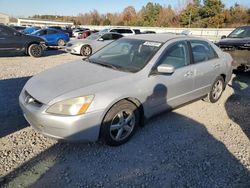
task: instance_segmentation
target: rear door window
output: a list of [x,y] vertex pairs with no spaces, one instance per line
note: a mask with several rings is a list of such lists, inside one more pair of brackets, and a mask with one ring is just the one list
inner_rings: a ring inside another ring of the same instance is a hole
[[214,49],[212,47],[208,42],[204,41],[194,40],[195,41],[190,41],[192,54],[193,58],[193,62],[196,63],[197,63],[210,60],[213,59],[218,58],[218,56]]

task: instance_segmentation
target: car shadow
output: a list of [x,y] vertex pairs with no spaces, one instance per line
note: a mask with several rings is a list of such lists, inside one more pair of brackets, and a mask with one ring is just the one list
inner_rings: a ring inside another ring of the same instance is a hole
[[0,132],[0,138],[10,134],[19,130],[27,126],[27,123],[23,116],[23,115],[19,106],[18,98],[21,91],[23,87],[30,77],[23,77],[21,78],[15,78],[3,80],[0,80]]
[[[43,55],[42,56],[42,57],[46,57],[51,56],[59,55],[67,53],[67,51],[66,53],[63,49],[53,48],[47,48],[49,49],[45,50]],[[0,52],[0,57],[23,57],[27,56],[28,57],[25,53],[21,52]]]
[[237,71],[236,73],[235,71],[235,76],[232,81],[232,84],[230,85],[233,89],[234,90],[234,94],[230,96],[227,100],[225,104],[225,108],[230,119],[232,120],[239,125],[249,139],[250,139],[250,114],[249,116],[250,108],[250,102],[249,104],[250,98],[250,71],[246,72],[241,72]]
[[[59,142],[35,157],[20,166],[5,176],[3,182],[5,187],[52,187],[93,187],[182,187],[248,187],[250,184],[250,172],[230,152],[223,143],[218,140],[209,133],[204,125],[190,118],[174,112],[162,114],[150,119],[145,126],[140,129],[129,142],[118,147],[110,147],[99,143],[67,143]],[[167,89],[161,86],[157,86],[153,91],[158,91],[167,92]],[[154,93],[146,99],[153,100]]]

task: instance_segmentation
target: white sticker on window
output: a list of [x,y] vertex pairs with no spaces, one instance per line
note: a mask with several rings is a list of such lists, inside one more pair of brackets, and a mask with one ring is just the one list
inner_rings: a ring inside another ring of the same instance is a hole
[[162,44],[157,42],[152,42],[146,41],[146,43],[145,41],[143,45],[150,46],[158,47]]

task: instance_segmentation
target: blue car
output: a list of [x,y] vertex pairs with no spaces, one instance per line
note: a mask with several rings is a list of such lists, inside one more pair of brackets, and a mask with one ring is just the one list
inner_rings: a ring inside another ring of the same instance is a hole
[[51,28],[47,28],[45,29],[41,29],[32,33],[31,35],[39,36],[45,40],[47,45],[50,46],[65,46],[65,45],[70,39],[68,35],[64,32],[56,29]]

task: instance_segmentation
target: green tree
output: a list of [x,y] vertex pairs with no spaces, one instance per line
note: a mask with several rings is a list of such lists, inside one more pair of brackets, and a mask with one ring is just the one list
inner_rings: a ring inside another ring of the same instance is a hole
[[200,15],[201,8],[201,4],[199,0],[197,0],[192,3],[189,3],[185,9],[180,13],[179,19],[181,26],[187,27],[188,25],[189,27],[189,22],[191,27],[199,27],[199,22],[201,18]]
[[160,4],[156,3],[149,2],[148,4],[147,2],[147,5],[142,7],[141,13],[143,22],[143,26],[155,26],[161,9],[162,9],[162,6]]

